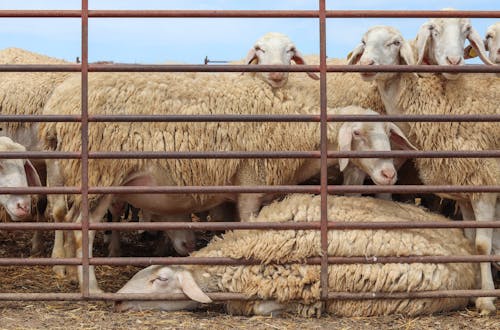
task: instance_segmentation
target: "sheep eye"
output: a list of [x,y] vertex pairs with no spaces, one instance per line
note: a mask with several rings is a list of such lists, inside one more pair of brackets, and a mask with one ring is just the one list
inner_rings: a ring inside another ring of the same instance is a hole
[[260,51],[265,52],[260,46],[256,46],[254,47],[255,51]]
[[396,46],[400,46],[401,44],[402,43],[398,40],[395,40],[392,44]]
[[361,43],[364,47],[366,44],[367,43],[363,40],[362,39]]
[[468,26],[465,27],[465,32],[470,32],[472,28],[469,24]]
[[491,34],[487,34],[485,38],[488,39],[493,38],[493,35]]
[[288,52],[295,53],[296,51],[296,49],[297,48],[293,47],[289,49]]
[[168,278],[165,278],[160,276],[155,279],[163,282],[168,282]]
[[355,137],[360,137],[361,136],[361,132],[359,130],[355,130],[354,129],[353,134]]

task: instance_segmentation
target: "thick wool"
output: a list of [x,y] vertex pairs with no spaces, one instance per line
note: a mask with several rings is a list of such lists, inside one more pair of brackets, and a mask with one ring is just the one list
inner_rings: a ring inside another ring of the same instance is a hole
[[[0,72],[0,113],[4,115],[11,115],[22,114],[26,115],[41,114],[44,106],[49,97],[56,86],[69,76],[69,73],[52,72],[48,73],[34,72],[18,73]],[[0,64],[68,64],[68,62],[17,48],[8,48],[0,51]],[[31,123],[17,123],[2,123],[2,128],[12,130],[22,127],[30,127]]]
[[[216,238],[206,247],[192,254],[197,257],[228,257],[238,259],[259,259],[263,264],[256,266],[188,266],[204,291],[239,292],[265,299],[287,302],[295,298],[299,303],[289,303],[290,311],[305,316],[313,316],[321,314],[320,289],[320,266],[300,265],[304,258],[321,256],[320,231],[295,230],[277,231],[230,231],[221,238]],[[396,292],[474,289],[477,272],[477,266],[465,263],[429,264],[416,263],[400,264],[329,265],[329,292]],[[459,229],[404,229],[398,230],[330,230],[328,236],[328,256],[430,256],[471,255],[472,248]],[[330,221],[360,222],[419,221],[450,221],[440,215],[434,214],[416,206],[371,198],[363,198],[328,196],[328,217]],[[346,300],[328,301],[326,312],[341,316],[370,316],[400,313],[410,316],[464,308],[467,304],[467,298],[441,298],[437,299]],[[263,208],[255,221],[318,221],[320,217],[320,196],[294,194]],[[230,302],[227,308],[231,313],[251,315],[254,302]],[[278,263],[295,262],[299,264],[269,265],[272,261]]]
[[[201,115],[224,114],[317,114],[319,110],[315,97],[287,88],[273,89],[261,80],[232,75],[188,74],[99,74],[89,75],[89,114],[197,114]],[[230,123],[218,122],[196,123],[155,123],[91,123],[89,131],[89,151],[96,151],[238,151],[308,151],[319,149],[319,123]],[[226,185],[231,183],[236,172],[246,168],[259,174],[260,178],[252,178],[254,184],[276,185],[290,182],[305,159],[269,159],[155,160],[90,160],[89,165],[89,185],[94,186],[121,185],[129,174],[152,168],[169,176],[178,186],[193,185]],[[79,123],[41,123],[40,134],[47,150],[56,149],[60,151],[79,151],[81,147],[81,132]],[[44,110],[44,114],[80,114],[80,77],[72,77],[59,86],[54,92]],[[76,160],[60,161],[66,185],[80,186],[80,162]],[[339,123],[331,123],[329,127],[329,141],[336,141]],[[374,113],[357,108],[349,109],[332,109],[333,113],[348,112]],[[193,194],[192,198],[202,204],[211,199],[210,195]]]
[[[496,77],[491,77],[465,74],[456,80],[448,80],[441,76],[435,75],[426,75],[418,79],[412,75],[402,74],[400,80],[401,92],[394,101],[399,109],[403,109],[405,114],[412,115],[465,115],[476,114],[481,115],[500,114],[498,103],[500,99],[500,83]],[[500,148],[500,123],[496,122],[460,122],[438,123],[420,122],[418,123],[408,123],[409,127],[408,138],[421,150],[461,151],[468,150],[496,150]],[[451,158],[447,159],[437,158],[419,158],[415,161],[423,183],[430,185],[500,185],[500,163],[494,158]],[[475,198],[478,193],[453,195],[454,199]]]
[[[362,80],[359,73],[339,72],[329,72],[327,75],[326,92],[327,100],[327,106],[332,108],[339,107],[343,107],[353,105],[371,109],[381,114],[385,114],[385,108],[375,83]],[[320,98],[320,82],[309,79],[304,73],[291,73],[288,84],[299,86],[316,97],[319,103]],[[307,64],[314,65],[319,65],[319,55],[308,55],[304,57]],[[327,58],[327,65],[347,65],[347,60],[343,59]]]

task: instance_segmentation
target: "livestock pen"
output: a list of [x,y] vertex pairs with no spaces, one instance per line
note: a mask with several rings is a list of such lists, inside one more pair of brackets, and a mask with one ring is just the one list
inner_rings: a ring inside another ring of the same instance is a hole
[[[500,322],[497,315],[481,318],[475,310],[412,318],[399,315],[374,318],[338,319],[331,317],[308,320],[290,316],[280,319],[261,317],[248,318],[227,316],[217,308],[194,313],[142,312],[121,314],[111,312],[110,301],[132,299],[158,300],[185,299],[185,295],[146,295],[103,293],[90,293],[89,288],[89,266],[100,266],[97,271],[106,291],[115,292],[138,270],[137,266],[197,264],[221,264],[236,265],[244,261],[227,258],[167,257],[149,257],[150,242],[139,242],[131,233],[126,236],[126,254],[136,256],[123,258],[90,257],[88,249],[83,249],[83,258],[29,258],[27,243],[32,230],[43,230],[48,241],[52,230],[82,230],[82,246],[88,246],[89,230],[174,230],[183,229],[211,231],[259,229],[268,230],[320,230],[322,256],[308,259],[304,263],[321,266],[321,300],[336,299],[401,299],[500,296],[500,290],[469,290],[384,293],[331,292],[328,287],[328,268],[329,264],[429,263],[500,262],[499,255],[477,256],[334,257],[327,254],[329,230],[344,230],[422,228],[500,228],[499,221],[426,222],[348,223],[327,220],[327,194],[362,193],[417,193],[500,192],[499,185],[477,186],[344,186],[328,185],[327,158],[356,157],[382,157],[435,158],[452,157],[500,158],[500,150],[478,151],[403,151],[381,152],[342,152],[327,150],[326,138],[328,122],[368,121],[423,122],[500,121],[499,115],[445,115],[423,116],[388,115],[383,118],[352,116],[333,116],[327,114],[327,72],[464,72],[499,73],[499,66],[367,66],[326,65],[326,19],[342,18],[381,17],[452,17],[499,18],[500,11],[353,11],[327,10],[325,0],[320,0],[318,10],[273,11],[269,10],[248,11],[128,10],[89,10],[88,0],[82,0],[82,10],[47,11],[31,10],[1,10],[0,17],[56,17],[81,19],[81,63],[46,65],[0,65],[0,72],[81,72],[81,115],[1,115],[0,122],[81,122],[81,152],[30,152],[2,153],[2,158],[61,159],[81,159],[82,187],[0,188],[0,192],[6,194],[82,194],[82,223],[0,223],[1,282],[0,287],[0,327],[10,328],[69,327],[101,328],[130,327],[198,327],[209,326],[231,328],[256,326],[265,328],[326,327],[336,326],[345,328],[378,327],[434,328],[439,327],[496,327]],[[318,20],[320,55],[320,65],[288,66],[196,65],[90,64],[88,58],[88,36],[89,18],[215,18],[219,17],[246,18],[309,18]],[[320,110],[318,115],[229,115],[195,116],[169,114],[159,115],[91,115],[88,110],[88,91],[89,72],[280,72],[318,72],[320,76]],[[124,123],[157,121],[174,122],[319,122],[321,133],[321,150],[308,152],[183,152],[161,153],[89,151],[89,124],[115,122]],[[89,194],[126,194],[132,192],[162,194],[197,193],[312,193],[321,195],[321,217],[317,221],[302,223],[253,222],[249,223],[230,222],[124,223],[89,223]],[[299,186],[217,186],[101,187],[89,186],[88,161],[99,159],[208,159],[229,158],[248,159],[267,158],[317,158],[322,163],[319,184]],[[82,291],[67,279],[56,279],[48,265],[83,265]],[[241,293],[209,293],[213,301],[256,299]],[[256,263],[248,259],[245,264]]]

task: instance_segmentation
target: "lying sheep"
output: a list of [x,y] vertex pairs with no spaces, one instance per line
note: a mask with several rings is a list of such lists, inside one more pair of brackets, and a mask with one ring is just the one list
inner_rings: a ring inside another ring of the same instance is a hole
[[[361,75],[366,79],[376,82],[387,110],[391,114],[494,114],[500,113],[498,102],[500,98],[500,83],[497,78],[491,76],[463,75],[458,79],[453,81],[445,80],[439,75],[429,75],[420,79],[409,73],[372,73]],[[408,124],[409,139],[421,150],[500,150],[500,124],[492,122],[478,123],[445,123],[417,122]],[[415,160],[423,184],[438,185],[500,185],[500,162],[496,159],[481,158],[451,159],[430,159],[423,158]],[[376,26],[364,33],[362,44],[357,47],[353,55],[351,63],[359,62],[365,64],[413,64],[413,54],[410,46],[396,29],[384,26]],[[464,218],[469,220],[488,221],[495,221],[495,208],[497,203],[498,193],[452,193],[441,195],[458,201]],[[477,229],[475,241],[479,253],[489,255],[492,248],[492,229]],[[482,289],[494,289],[489,263],[481,263]],[[485,314],[495,311],[494,298],[478,298],[476,304],[481,313]]]
[[[156,74],[151,75],[131,74],[97,74],[89,77],[89,114],[195,114],[200,115],[223,114],[312,114],[317,112],[316,101],[287,87],[273,90],[262,80],[231,76]],[[145,124],[95,123],[90,126],[89,150],[134,151],[228,151],[319,150],[318,124],[304,123],[232,123],[218,122],[196,123],[189,122],[169,123],[155,122]],[[304,181],[319,171],[319,159],[179,159],[89,160],[89,186],[161,186],[270,185],[293,184]],[[237,202],[240,219],[245,220],[259,209],[263,200],[267,197],[264,193],[220,194],[126,194],[117,197],[137,207],[159,215],[185,214],[209,209],[229,199]],[[329,149],[354,150],[390,150],[389,138],[409,148],[413,148],[398,128],[391,123],[330,123],[329,128]],[[78,123],[41,123],[41,135],[48,146],[56,145],[58,151],[80,150]],[[73,115],[80,112],[80,78],[76,77],[67,80],[56,89],[45,109],[46,114],[65,112]],[[377,184],[393,184],[396,180],[396,172],[390,159],[364,159],[350,160],[368,173]],[[59,170],[50,173],[62,173],[63,185],[80,186],[80,164],[78,160],[59,161]],[[111,201],[111,196],[90,196],[90,221],[100,221]],[[377,115],[372,111],[354,107],[342,109],[331,109],[331,114],[359,113]],[[75,216],[72,221],[80,221],[80,196],[71,196]],[[349,163],[346,159],[338,161],[342,169]],[[91,290],[97,290],[95,279],[91,283]],[[337,159],[329,159],[330,164],[337,163]]]
[[[266,315],[287,311],[306,316],[315,316],[322,312],[351,317],[385,315],[397,313],[412,316],[464,308],[468,303],[468,298],[348,300],[328,300],[324,311],[320,299],[320,266],[285,263],[302,262],[305,258],[322,256],[319,231],[295,230],[279,231],[249,230],[226,233],[222,238],[214,238],[207,247],[193,253],[193,257],[227,257],[237,259],[252,259],[260,261],[262,265],[250,266],[191,265],[187,266],[151,266],[140,271],[120,289],[117,293],[168,294],[184,292],[191,300],[187,301],[122,301],[115,304],[116,311],[154,309],[169,310],[194,309],[201,303],[210,303],[211,299],[205,294],[213,292],[228,292],[241,293],[264,300],[255,302],[227,302],[227,310],[233,314]],[[329,266],[329,292],[410,292],[444,290],[465,290],[474,288],[477,269],[474,264],[460,263],[437,264],[433,263],[389,264],[333,264]],[[474,251],[459,229],[400,229],[396,230],[331,230],[328,234],[328,255],[345,257],[356,256],[432,256],[469,255]],[[328,196],[328,217],[334,221],[358,222],[417,221],[449,221],[443,217],[412,205],[369,198]],[[321,196],[294,194],[263,208],[258,216],[252,221],[319,221]]]
[[[18,187],[41,186],[40,179],[36,170],[29,160],[0,158],[0,187]],[[0,203],[13,221],[21,221],[31,216],[31,197],[28,195],[22,195],[0,194]],[[13,141],[8,137],[0,136],[0,152],[23,152],[27,149],[22,145]]]

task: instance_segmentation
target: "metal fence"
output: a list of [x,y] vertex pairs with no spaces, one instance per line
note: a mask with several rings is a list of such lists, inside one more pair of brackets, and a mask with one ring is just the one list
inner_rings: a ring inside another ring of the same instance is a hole
[[[0,65],[0,72],[81,72],[82,90],[82,111],[80,116],[64,115],[32,115],[0,116],[0,122],[81,122],[82,152],[1,152],[0,157],[7,158],[53,159],[82,159],[82,187],[0,188],[0,193],[59,194],[82,194],[83,223],[0,223],[0,230],[83,230],[82,246],[88,246],[88,231],[110,229],[131,230],[140,229],[163,230],[179,229],[206,230],[266,229],[271,230],[298,229],[321,230],[322,257],[308,258],[306,264],[321,265],[321,299],[364,299],[493,296],[500,297],[500,290],[466,290],[389,293],[371,293],[328,292],[328,264],[379,263],[426,263],[489,262],[500,261],[500,256],[419,256],[397,257],[332,257],[327,255],[327,230],[350,229],[451,228],[500,228],[500,221],[480,222],[471,221],[453,222],[377,222],[351,223],[327,221],[327,197],[329,193],[391,192],[402,193],[471,192],[500,192],[499,185],[481,186],[329,186],[327,180],[327,159],[331,157],[407,157],[411,158],[472,157],[500,157],[500,150],[482,151],[403,151],[381,152],[335,152],[327,150],[326,137],[327,122],[337,121],[452,122],[500,122],[500,115],[428,115],[422,116],[388,115],[382,117],[366,116],[333,116],[326,113],[326,72],[465,72],[500,73],[500,66],[475,65],[471,66],[372,66],[326,65],[326,18],[391,18],[467,17],[478,18],[500,18],[500,11],[424,11],[376,10],[338,11],[326,10],[325,0],[319,0],[319,10],[274,11],[264,10],[243,11],[237,10],[162,10],[152,11],[130,10],[88,10],[88,0],[82,0],[82,10],[1,10],[0,18],[43,17],[81,18],[81,63],[64,65]],[[140,18],[313,18],[318,20],[320,40],[320,64],[297,66],[262,65],[258,66],[236,65],[168,65],[88,64],[88,34],[89,18]],[[210,116],[166,115],[88,115],[88,72],[263,72],[320,72],[320,115],[216,115]],[[149,152],[88,152],[88,127],[90,122],[150,122],[154,121],[187,122],[223,121],[228,122],[319,122],[321,130],[321,146],[319,151],[303,152],[176,152],[171,153]],[[132,192],[151,193],[204,193],[247,192],[286,193],[297,192],[321,194],[321,219],[315,222],[301,223],[225,223],[89,223],[88,194],[123,194]],[[320,185],[302,186],[271,186],[101,187],[88,187],[88,159],[153,158],[318,158],[322,161]],[[172,257],[160,258],[89,258],[88,249],[83,248],[83,258],[0,258],[0,265],[82,265],[84,277],[82,293],[0,293],[0,300],[64,300],[185,299],[185,295],[89,294],[89,265],[211,264],[245,265],[257,263],[251,260],[244,261],[227,258]],[[212,300],[252,299],[242,294],[232,293],[210,293]]]

